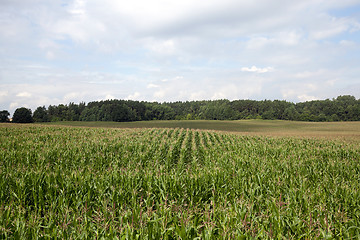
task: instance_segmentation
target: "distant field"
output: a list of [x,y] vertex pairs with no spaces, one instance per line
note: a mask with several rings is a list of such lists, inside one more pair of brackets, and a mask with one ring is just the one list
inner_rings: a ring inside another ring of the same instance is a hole
[[151,121],[129,122],[64,122],[46,123],[46,125],[80,126],[89,127],[123,128],[176,128],[223,131],[254,135],[281,136],[317,137],[334,138],[343,138],[355,140],[360,140],[360,122],[300,122],[292,121],[270,120],[249,120],[227,121],[192,120],[183,120],[181,121]]

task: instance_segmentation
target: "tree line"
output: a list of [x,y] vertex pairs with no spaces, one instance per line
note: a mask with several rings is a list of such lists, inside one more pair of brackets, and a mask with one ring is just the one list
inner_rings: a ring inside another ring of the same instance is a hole
[[[125,100],[110,100],[89,102],[88,104],[82,102],[78,104],[73,103],[56,105],[40,106],[32,113],[31,109],[23,108],[18,108],[14,113],[12,122],[39,122],[62,121],[118,121],[116,122],[131,121],[168,120],[193,120],[197,119],[212,120],[264,119],[269,119],[325,122],[326,121],[360,121],[360,99],[356,99],[354,96],[344,95],[333,99],[319,100],[296,103],[280,100],[264,100],[260,101],[252,100],[212,100],[177,102],[163,102],[165,103]],[[0,112],[0,121],[3,122],[9,121],[9,112],[5,110]]]

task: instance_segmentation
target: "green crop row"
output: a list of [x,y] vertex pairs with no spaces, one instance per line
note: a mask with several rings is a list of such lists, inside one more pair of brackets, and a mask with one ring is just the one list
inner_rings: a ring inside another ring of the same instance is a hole
[[360,147],[344,142],[313,139],[279,138],[244,136],[186,129],[138,129],[130,130],[64,127],[30,126],[21,127],[0,127],[0,239],[223,239],[360,239]]

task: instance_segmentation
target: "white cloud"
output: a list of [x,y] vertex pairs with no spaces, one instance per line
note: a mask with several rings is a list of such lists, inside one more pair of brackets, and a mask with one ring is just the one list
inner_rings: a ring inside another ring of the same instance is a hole
[[310,37],[316,40],[321,40],[327,38],[329,38],[333,36],[338,35],[348,29],[348,26],[344,24],[342,24],[340,25],[335,26],[332,28],[327,28],[323,29],[315,30],[310,33]]
[[9,106],[10,108],[10,110],[12,110],[20,106],[21,105],[17,102],[11,102]]
[[300,102],[303,102],[315,100],[319,100],[320,99],[314,96],[310,96],[305,94],[301,95],[298,95],[297,97]]
[[311,78],[320,77],[324,75],[325,74],[327,74],[327,70],[323,69],[318,69],[320,70],[312,71],[306,71],[294,74],[295,79],[296,78],[301,78],[299,79],[306,78]]
[[356,42],[347,40],[342,40],[339,42],[341,46],[346,47],[356,47],[357,43],[356,45]]
[[78,15],[80,16],[85,15],[86,12],[85,11],[84,7],[86,6],[86,2],[83,0],[75,0],[71,6],[68,10],[68,12],[74,15]]
[[153,97],[155,98],[155,102],[157,100],[162,100],[165,96],[165,91],[163,90],[158,90],[160,91],[156,91],[153,95]]
[[268,1],[264,0],[244,1],[233,0],[183,1],[146,0],[122,1],[106,0],[102,1],[84,0],[54,1],[37,0],[31,1],[1,0],[0,8],[0,105],[7,107],[27,104],[32,108],[43,105],[117,98],[169,101],[220,98],[237,99],[241,98],[274,99],[283,98],[291,100],[331,97],[346,93],[353,94],[359,99],[360,93],[353,87],[358,85],[360,53],[360,43],[357,36],[360,30],[360,16],[347,14],[347,8],[359,7],[359,0],[338,0]]
[[158,85],[151,83],[147,85],[147,88],[157,88],[160,86]]
[[218,99],[227,99],[231,100],[240,99],[247,99],[252,97],[261,95],[261,93],[263,89],[263,84],[261,79],[257,78],[249,78],[251,79],[239,81],[238,83],[232,83],[224,86],[220,86],[212,91],[213,95],[212,94],[211,99],[215,100]]
[[297,95],[297,91],[294,89],[284,89],[280,92],[282,92],[282,98],[287,99],[291,99]]
[[338,79],[331,79],[327,81],[326,80],[326,85],[331,86],[331,87],[335,85],[338,81]]
[[128,95],[129,96],[125,99],[132,100],[138,100],[141,95],[139,92],[135,92],[134,94]]
[[176,80],[180,80],[184,78],[183,76],[177,76],[173,79]]
[[46,58],[50,60],[54,59],[55,57],[55,56],[54,52],[50,51],[47,51],[46,54]]
[[247,67],[243,67],[242,66],[241,71],[246,72],[264,73],[269,72],[275,70],[272,67],[258,68],[255,66],[250,67],[252,68]]
[[28,98],[32,96],[32,94],[28,92],[21,92],[15,95],[18,97],[23,97]]
[[309,84],[304,84],[306,88],[310,90],[310,91],[314,91],[318,89],[318,88],[317,84],[311,83],[307,83]]
[[263,36],[255,36],[250,38],[247,43],[247,47],[248,49],[259,50],[266,47],[273,46],[278,46],[291,47],[295,46],[299,44],[301,39],[303,36],[299,33],[295,31],[290,31],[288,32],[281,32],[272,34],[267,37]]
[[117,99],[116,98],[116,97],[110,94],[107,94],[104,99],[107,100]]
[[270,41],[267,37],[254,37],[250,39],[247,44],[247,48],[250,49],[258,49],[262,48],[267,45]]
[[327,13],[321,13],[316,16],[313,20],[313,24],[309,28],[309,35],[310,39],[320,40],[329,38],[340,35],[345,32],[349,32],[350,33],[354,32],[359,31],[360,28],[359,21],[351,17],[334,17]]
[[191,92],[189,99],[194,100],[203,100],[208,98],[207,94],[204,90],[200,90],[200,91]]
[[8,91],[0,91],[0,97],[7,97],[8,95]]
[[64,97],[63,98],[64,103],[75,102],[81,97],[85,95],[84,94],[83,92],[69,92],[71,93],[66,93]]
[[149,46],[147,48],[154,52],[155,54],[164,55],[171,55],[175,53],[176,51],[176,45],[174,40],[169,39],[169,40],[160,41],[156,40],[149,42]]

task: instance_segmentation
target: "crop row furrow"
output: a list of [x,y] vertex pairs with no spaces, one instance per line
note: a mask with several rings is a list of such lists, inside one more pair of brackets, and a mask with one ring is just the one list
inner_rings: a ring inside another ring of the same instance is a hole
[[172,164],[173,165],[177,165],[177,164],[180,159],[181,151],[183,142],[185,138],[186,134],[186,130],[182,129],[178,129],[175,133],[178,133],[174,135],[179,137],[177,139],[177,140],[172,149],[170,160]]

